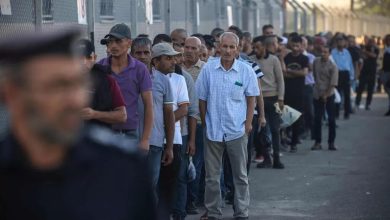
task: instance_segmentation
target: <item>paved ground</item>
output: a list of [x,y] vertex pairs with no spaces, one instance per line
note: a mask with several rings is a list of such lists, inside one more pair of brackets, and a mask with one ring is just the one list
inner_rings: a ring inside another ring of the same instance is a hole
[[[250,219],[269,220],[294,220],[298,219],[343,220],[358,219],[365,220],[390,220],[390,117],[382,117],[387,107],[387,100],[384,95],[375,97],[371,111],[360,110],[347,121],[343,120],[337,121],[338,126],[336,142],[339,150],[335,152],[324,150],[315,152],[309,151],[313,142],[305,141],[299,146],[297,154],[285,153],[281,160],[287,166],[285,170],[261,169],[252,168],[250,179],[251,202],[250,213]],[[232,213],[231,206],[225,206],[224,211],[224,219],[232,219]],[[199,219],[199,216],[188,216],[188,220]]]

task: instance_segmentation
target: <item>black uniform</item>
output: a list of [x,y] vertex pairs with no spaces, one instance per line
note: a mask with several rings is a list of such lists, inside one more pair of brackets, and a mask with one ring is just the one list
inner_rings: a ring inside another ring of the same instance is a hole
[[[53,170],[38,170],[31,167],[22,150],[21,146],[12,134],[0,142],[0,220],[47,220],[51,219],[56,220],[84,220],[88,219],[99,220],[151,220],[155,219],[156,215],[150,182],[146,170],[146,162],[137,152],[137,145],[129,152],[125,140],[119,139],[108,131],[95,128],[86,129],[78,141],[71,147],[63,164],[60,168]],[[122,149],[127,148],[127,153]]]

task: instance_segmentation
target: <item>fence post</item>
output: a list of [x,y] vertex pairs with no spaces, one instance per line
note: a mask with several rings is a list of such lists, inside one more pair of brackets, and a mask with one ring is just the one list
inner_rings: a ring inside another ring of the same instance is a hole
[[35,30],[37,31],[41,31],[42,29],[42,0],[34,0],[34,9],[35,15],[34,13],[35,20],[34,24],[35,26]]
[[95,38],[94,34],[95,16],[95,7],[94,0],[88,0],[87,3],[87,24],[88,36],[93,44],[94,44]]

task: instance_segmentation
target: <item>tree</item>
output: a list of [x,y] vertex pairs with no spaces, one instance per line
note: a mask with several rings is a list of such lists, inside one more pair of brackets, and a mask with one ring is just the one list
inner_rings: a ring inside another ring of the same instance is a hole
[[377,14],[390,17],[390,0],[356,0],[354,1],[352,0],[352,3],[355,2],[357,11],[360,11],[372,14]]

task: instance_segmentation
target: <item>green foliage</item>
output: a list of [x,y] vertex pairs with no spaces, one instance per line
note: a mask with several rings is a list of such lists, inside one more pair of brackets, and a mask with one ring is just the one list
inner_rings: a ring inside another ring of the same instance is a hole
[[390,17],[390,0],[355,0],[356,8],[359,11],[366,12],[371,14],[375,14],[382,15]]

